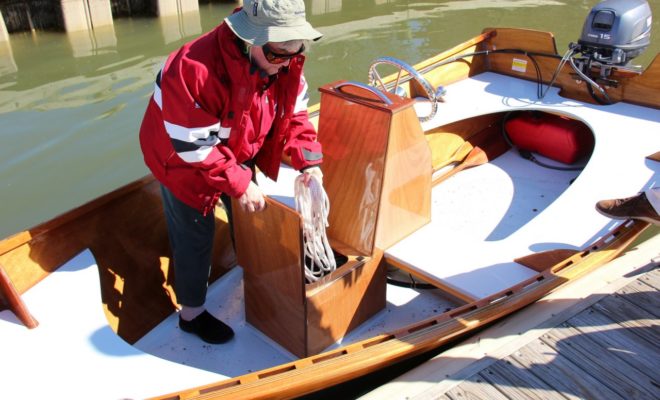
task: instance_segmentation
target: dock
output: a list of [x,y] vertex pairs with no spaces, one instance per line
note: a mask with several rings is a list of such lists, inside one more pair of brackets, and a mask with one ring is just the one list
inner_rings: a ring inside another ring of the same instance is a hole
[[538,302],[367,394],[360,399],[407,399],[411,400],[450,399],[660,399],[660,236],[654,228],[655,236],[593,273],[555,292]]

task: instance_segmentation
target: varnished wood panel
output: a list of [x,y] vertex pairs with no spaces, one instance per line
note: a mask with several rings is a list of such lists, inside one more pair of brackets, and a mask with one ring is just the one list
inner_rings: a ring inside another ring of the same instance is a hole
[[385,269],[381,266],[382,252],[377,252],[374,257],[361,261],[351,261],[352,265],[348,264],[342,267],[350,270],[338,279],[308,292],[307,298],[308,328],[308,355],[317,354],[338,340],[385,307],[386,299],[386,280]]
[[[494,36],[480,44],[479,50],[506,50],[513,51],[517,50],[550,55],[557,55],[556,43],[554,37],[551,33],[525,29],[503,28],[498,28]],[[534,59],[541,68],[543,79],[549,81],[555,68],[560,63],[558,59],[533,55],[533,61],[529,56],[519,53],[491,53],[486,56],[480,56],[490,71],[506,74],[533,81],[537,80],[536,70],[533,64]],[[520,59],[527,63],[526,67],[524,72],[512,70],[512,59]]]
[[555,265],[565,259],[577,253],[577,250],[569,249],[556,249],[536,253],[514,259],[514,261],[538,272],[542,271]]
[[[461,58],[451,63],[437,67],[425,74],[424,77],[436,90],[439,86],[446,86],[466,78],[473,75],[473,71],[477,70],[474,62],[478,57],[468,56],[470,57]],[[420,84],[419,85],[415,79],[410,82],[410,87],[409,92],[413,93],[411,97],[428,97],[425,91]],[[467,51],[463,53],[469,53]]]
[[305,284],[303,272],[301,220],[297,212],[271,199],[267,199],[267,206],[264,211],[256,213],[243,212],[235,201],[235,233],[238,261],[244,270],[245,302],[247,321],[297,356],[305,357],[319,352],[342,337],[385,306],[385,276],[379,265],[382,253],[378,257],[359,260],[351,253],[347,263],[315,283]]
[[324,184],[331,203],[328,236],[355,249],[359,254],[371,255],[375,244],[384,249],[430,220],[430,183],[431,165],[430,152],[410,100],[388,95],[394,102],[392,106],[366,104],[360,96],[374,96],[366,93],[359,96],[334,90],[335,83],[322,88],[321,112],[319,123],[319,139],[324,145]]
[[431,130],[424,132],[425,136],[441,135],[446,133],[450,133],[458,136],[467,141],[472,136],[487,127],[499,123],[502,119],[505,113],[493,113],[491,114],[480,115],[472,118],[462,120],[445,125],[440,126]]
[[[435,88],[441,85],[445,86],[458,81],[485,71],[485,67],[480,58],[469,56],[462,58],[456,57],[459,55],[473,53],[479,44],[493,37],[497,33],[493,30],[490,30],[455,46],[433,57],[412,66],[420,73],[430,66],[438,64],[450,58],[456,58],[456,61],[435,67],[429,71],[424,73],[424,78]],[[416,81],[411,81],[402,85],[408,95],[413,95],[410,97],[425,96],[425,92]],[[385,81],[396,81],[397,72],[382,79]],[[401,76],[406,76],[406,72]]]
[[38,327],[38,322],[32,315],[14,286],[9,277],[4,270],[3,266],[0,263],[0,298],[18,318],[25,326],[31,329]]
[[623,89],[623,100],[635,104],[657,108],[660,108],[660,55],[656,55],[652,62],[644,71],[642,75],[629,79]]
[[486,40],[481,42],[479,46],[482,50],[509,49],[520,49],[532,52],[552,54],[557,54],[557,49],[553,33],[529,29],[511,28],[485,28],[482,32],[490,32],[494,30],[496,32]]
[[[19,293],[24,292],[81,251],[89,248],[95,257],[99,270],[101,292],[105,314],[112,329],[129,343],[135,342],[174,311],[176,302],[172,289],[173,272],[169,267],[170,254],[165,219],[162,209],[159,184],[150,176],[125,186],[38,226],[0,242],[0,261]],[[226,220],[222,211],[218,210],[217,225],[211,282],[222,274],[235,263],[231,247]]]
[[328,235],[353,248],[361,255],[370,255],[373,248],[376,223],[383,180],[387,135],[390,126],[391,114],[378,109],[355,103],[338,96],[321,92],[321,112],[319,122],[319,141],[323,144],[324,160],[322,168],[324,172],[324,186],[330,201],[330,206]]
[[660,151],[658,151],[654,153],[647,156],[646,158],[653,161],[660,162]]
[[[560,61],[558,57],[547,57],[539,54],[546,54],[550,56],[558,56],[554,37],[551,33],[525,29],[505,28],[498,28],[494,37],[482,43],[479,50],[520,50],[538,54],[534,55],[497,53],[491,53],[486,56],[481,56],[482,62],[487,66],[488,70],[536,82],[539,78],[534,63],[539,66],[540,78],[544,83],[549,83]],[[567,63],[553,85],[560,88],[560,95],[570,98],[590,103],[596,103],[589,95],[584,82],[577,82],[572,75],[573,71]],[[524,73],[513,68],[514,58],[527,64]],[[608,94],[614,99],[619,99],[621,95],[613,91]]]
[[410,107],[393,115],[388,140],[382,192],[378,216],[375,245],[380,249],[386,249],[427,223],[431,221],[431,178],[432,172],[431,151],[425,139],[414,108]]
[[458,162],[465,158],[474,145],[469,142],[472,137],[480,132],[486,127],[493,126],[501,122],[503,115],[502,113],[494,113],[475,117],[455,122],[447,125],[441,126],[429,131],[425,132],[425,137],[431,151],[432,157],[432,163],[434,172],[444,166],[449,164],[451,160]]
[[268,199],[266,209],[260,212],[251,213],[242,211],[237,202],[233,199],[234,229],[238,264],[243,267],[244,276],[246,320],[291,352],[301,357],[306,356],[306,322],[304,280],[302,262],[302,248],[301,221],[298,213],[275,201]]
[[[660,61],[657,56],[641,75],[614,68],[611,77],[619,83],[611,86],[601,82],[612,102],[624,101],[656,108],[660,107]],[[482,63],[488,70],[533,81],[538,81],[537,73],[533,64],[535,60],[539,68],[542,82],[548,84],[560,62],[560,58],[537,55],[491,53],[486,56],[480,56],[473,62],[475,71],[477,63]],[[532,53],[541,53],[558,56],[554,36],[550,33],[524,29],[506,28],[498,28],[493,36],[487,40],[480,42],[478,50],[522,50]],[[588,92],[586,83],[577,77],[570,65],[565,64],[554,82],[554,86],[560,88],[560,96],[594,104],[598,104]],[[514,59],[524,60],[527,64],[525,72],[515,71],[512,67]],[[491,31],[490,27],[483,32]]]

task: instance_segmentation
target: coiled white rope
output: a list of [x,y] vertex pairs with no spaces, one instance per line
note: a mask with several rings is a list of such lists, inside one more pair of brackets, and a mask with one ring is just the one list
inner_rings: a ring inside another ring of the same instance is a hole
[[328,217],[330,205],[327,195],[319,179],[315,175],[310,176],[309,186],[304,185],[304,177],[301,173],[296,179],[294,187],[296,210],[301,214],[303,223],[303,248],[306,282],[314,282],[336,269],[336,261],[326,235],[326,227],[328,227]]

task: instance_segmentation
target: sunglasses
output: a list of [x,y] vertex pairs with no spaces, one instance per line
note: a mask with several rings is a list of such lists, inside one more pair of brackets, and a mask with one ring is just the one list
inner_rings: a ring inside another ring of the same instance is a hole
[[302,53],[305,51],[305,45],[301,45],[300,49],[294,53],[287,54],[275,53],[272,49],[267,43],[262,46],[263,53],[268,62],[272,64],[281,64]]

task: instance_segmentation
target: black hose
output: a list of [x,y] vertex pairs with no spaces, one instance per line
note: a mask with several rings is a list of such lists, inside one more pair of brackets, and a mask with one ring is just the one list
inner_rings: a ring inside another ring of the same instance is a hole
[[410,282],[408,282],[394,279],[388,276],[386,280],[388,284],[391,284],[395,286],[407,288],[418,289],[437,289],[437,287],[431,284],[416,281],[410,273],[409,275]]

